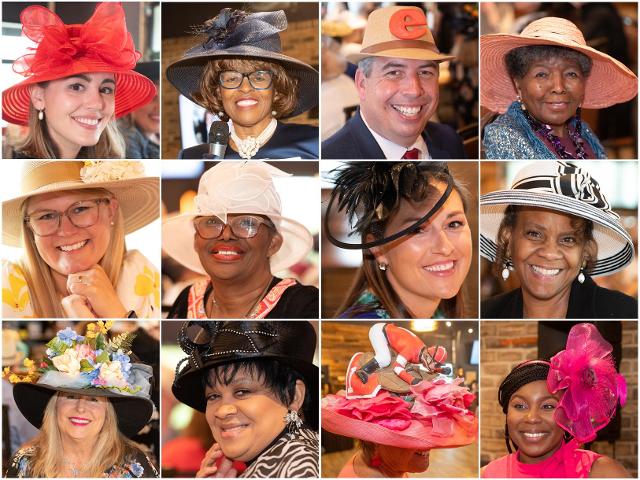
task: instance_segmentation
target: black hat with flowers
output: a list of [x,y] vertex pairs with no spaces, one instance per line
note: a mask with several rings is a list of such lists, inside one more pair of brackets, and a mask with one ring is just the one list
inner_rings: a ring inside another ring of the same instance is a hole
[[88,324],[85,336],[79,335],[69,327],[62,330],[47,344],[46,356],[38,368],[32,360],[26,359],[24,363],[28,370],[26,375],[11,374],[6,368],[3,374],[15,385],[13,389],[14,398],[19,410],[31,424],[40,429],[42,425],[45,410],[52,397],[58,392],[84,396],[107,397],[114,408],[120,432],[129,437],[136,435],[148,422],[153,412],[153,404],[149,395],[152,377],[152,369],[149,365],[131,362],[130,349],[135,334],[129,332],[120,334],[110,340],[105,336],[112,323],[99,321],[95,324]]

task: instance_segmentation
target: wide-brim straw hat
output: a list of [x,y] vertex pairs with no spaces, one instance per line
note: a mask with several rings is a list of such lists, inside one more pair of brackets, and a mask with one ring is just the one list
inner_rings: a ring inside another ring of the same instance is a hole
[[20,57],[14,62],[13,70],[28,78],[2,92],[2,117],[10,124],[28,125],[31,103],[30,92],[33,85],[85,73],[109,72],[115,75],[115,117],[119,118],[151,101],[156,94],[156,88],[152,81],[133,70],[141,55],[135,50],[132,38],[126,27],[124,10],[119,3],[107,2],[98,5],[94,14],[85,24],[65,25],[59,17],[43,6],[35,5],[25,8],[21,14],[23,33],[38,44],[34,52]]
[[24,220],[23,207],[25,201],[34,196],[47,193],[98,188],[104,189],[112,193],[117,200],[124,219],[124,228],[125,234],[138,230],[159,217],[159,177],[144,177],[144,169],[140,161],[25,161],[22,169],[21,180],[21,195],[2,202],[3,226],[3,244],[11,246],[22,247],[22,232]]
[[492,262],[496,260],[498,231],[507,206],[512,205],[542,208],[560,212],[590,220],[593,224],[593,237],[597,245],[597,257],[592,268],[587,271],[592,276],[608,275],[622,269],[632,261],[634,254],[633,242],[629,234],[623,227],[617,214],[613,212],[597,181],[585,170],[564,162],[536,162],[526,166],[519,171],[514,179],[510,189],[497,191],[482,195],[480,201],[481,220],[480,225],[480,254]]
[[428,27],[424,11],[418,7],[410,6],[395,6],[376,9],[369,15],[360,52],[347,55],[349,61],[356,64],[361,60],[368,57],[384,57],[415,60],[430,60],[438,62],[454,59],[454,56],[442,54],[437,47],[432,32]]
[[149,421],[153,413],[153,403],[148,396],[120,394],[108,389],[95,387],[87,388],[72,388],[36,383],[16,383],[13,388],[13,396],[19,410],[34,427],[41,429],[46,407],[52,396],[59,392],[87,396],[107,397],[114,408],[120,432],[129,437],[135,436]]
[[198,216],[216,216],[226,222],[228,214],[253,214],[267,216],[274,224],[283,241],[279,250],[269,258],[271,273],[276,274],[304,259],[313,246],[313,238],[305,226],[296,221],[281,214],[282,209],[280,197],[273,183],[273,178],[290,175],[275,167],[261,161],[222,161],[204,173],[200,180],[198,194],[195,198],[196,212],[186,213],[164,220],[162,230],[162,238],[163,250],[174,259],[195,272],[207,274],[194,247],[194,237],[196,233],[193,221]]
[[[182,350],[188,355],[178,366],[172,390],[176,398],[181,402],[201,412],[206,412],[206,401],[204,375],[212,368],[239,362],[256,361],[276,361],[286,365],[299,373],[305,380],[306,388],[317,413],[319,370],[313,361],[317,343],[317,334],[309,321],[218,321],[196,322],[183,322],[178,338]],[[188,336],[187,330],[195,324],[202,328],[192,341]]]
[[495,112],[504,113],[512,102],[516,100],[517,94],[514,83],[507,70],[505,60],[506,54],[515,48],[536,45],[560,46],[577,51],[592,59],[592,70],[586,81],[584,99],[581,107],[589,109],[599,109],[630,100],[637,95],[638,83],[636,75],[627,67],[618,60],[587,45],[582,33],[575,24],[566,19],[554,17],[546,17],[530,23],[520,34],[491,34],[481,36],[480,46],[481,80],[480,99],[481,105]]
[[167,78],[179,92],[193,102],[207,109],[207,106],[194,98],[193,94],[200,91],[200,81],[206,65],[213,60],[232,59],[260,60],[280,64],[288,74],[298,80],[298,97],[294,109],[282,118],[294,117],[318,105],[319,73],[308,64],[282,53],[282,49],[279,32],[287,29],[287,19],[283,10],[248,14],[239,21],[233,19],[234,12],[227,8],[211,21],[211,25],[201,30],[208,38],[187,51],[180,59],[169,65],[166,72]]

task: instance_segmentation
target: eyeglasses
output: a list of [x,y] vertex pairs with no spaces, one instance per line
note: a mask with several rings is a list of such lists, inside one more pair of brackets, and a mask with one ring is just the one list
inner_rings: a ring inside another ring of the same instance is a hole
[[42,237],[46,236],[50,236],[56,233],[60,227],[62,217],[66,216],[73,225],[78,228],[87,228],[92,226],[98,222],[100,212],[99,208],[101,204],[110,205],[110,199],[106,198],[79,201],[71,205],[63,212],[55,210],[39,210],[24,217],[24,220],[35,234]]
[[229,220],[226,224],[216,216],[197,217],[194,221],[194,225],[198,235],[204,239],[216,239],[222,234],[226,226],[229,226],[234,236],[243,239],[251,238],[257,235],[259,227],[263,224],[269,228],[276,229],[270,220],[255,216],[249,215],[240,215]]
[[256,90],[265,90],[271,87],[273,79],[274,73],[268,70],[260,70],[249,73],[245,73],[230,70],[221,72],[218,79],[220,86],[226,89],[236,89],[240,87],[245,77],[247,77],[251,86]]

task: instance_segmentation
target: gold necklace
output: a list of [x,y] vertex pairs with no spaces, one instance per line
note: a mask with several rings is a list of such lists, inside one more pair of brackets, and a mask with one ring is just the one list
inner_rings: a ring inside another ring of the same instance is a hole
[[[241,318],[252,318],[257,312],[259,305],[263,298],[267,295],[268,291],[274,277],[271,277],[268,282],[266,286],[256,300],[247,311]],[[213,309],[218,307],[218,303],[215,298],[214,292],[213,288],[210,295],[211,302],[209,302],[211,306],[209,310],[210,310],[209,318],[214,318]]]

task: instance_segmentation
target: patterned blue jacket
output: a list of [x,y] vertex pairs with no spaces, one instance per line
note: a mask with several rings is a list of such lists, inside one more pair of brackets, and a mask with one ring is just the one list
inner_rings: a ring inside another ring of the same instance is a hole
[[[483,144],[486,158],[491,159],[557,159],[557,157],[535,133],[531,128],[525,116],[522,112],[519,102],[513,102],[505,114],[498,116],[495,121],[485,127],[484,132]],[[607,159],[604,149],[590,127],[583,120],[582,125],[582,137],[591,147],[597,159]]]

